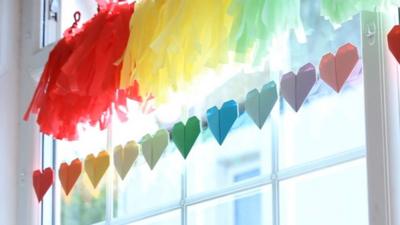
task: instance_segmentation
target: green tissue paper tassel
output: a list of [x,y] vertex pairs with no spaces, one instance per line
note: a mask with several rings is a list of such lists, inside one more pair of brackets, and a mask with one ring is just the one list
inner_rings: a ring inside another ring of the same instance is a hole
[[363,11],[384,11],[391,7],[396,7],[400,5],[400,0],[321,0],[321,15],[328,19],[331,23],[335,25],[339,25],[349,20],[354,16]]
[[[300,0],[233,0],[229,10],[229,12],[234,18],[232,29],[230,35],[230,48],[236,52],[236,60],[240,62],[245,62],[249,57],[253,59],[254,64],[259,64],[267,54],[273,39],[282,33],[301,27],[300,8]],[[254,55],[249,55],[252,50]]]

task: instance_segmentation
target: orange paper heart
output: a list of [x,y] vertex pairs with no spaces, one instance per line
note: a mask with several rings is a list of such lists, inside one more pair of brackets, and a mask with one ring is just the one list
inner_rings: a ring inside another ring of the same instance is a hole
[[82,170],[82,165],[81,161],[77,158],[78,159],[73,160],[69,166],[67,163],[62,163],[59,170],[59,178],[66,195],[68,195],[72,189],[80,175]]
[[88,155],[85,160],[85,166],[84,164],[85,171],[89,178],[94,188],[96,188],[109,166],[110,161],[109,154],[105,151],[101,151],[96,158],[93,154]]
[[323,80],[337,92],[339,92],[345,82],[352,72],[357,63],[359,59],[357,48],[353,44],[347,43],[349,44],[344,45],[338,49],[336,56],[331,53],[326,54],[322,58],[319,66],[320,70],[321,79]]

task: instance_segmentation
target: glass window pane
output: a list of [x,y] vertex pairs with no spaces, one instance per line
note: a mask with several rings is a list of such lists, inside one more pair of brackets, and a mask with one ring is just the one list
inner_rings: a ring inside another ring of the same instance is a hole
[[177,210],[172,212],[159,215],[160,216],[155,216],[148,219],[133,223],[127,225],[177,225],[181,224],[181,211],[179,210]]
[[40,19],[42,20],[41,23],[42,27],[41,28],[42,33],[41,34],[41,46],[39,47],[44,47],[55,42],[56,42],[59,37],[59,33],[60,33],[58,24],[59,16],[59,0],[43,0],[42,3],[42,14]]
[[309,174],[281,182],[280,187],[280,210],[281,216],[280,218],[281,224],[290,225],[353,225],[368,225],[368,212],[367,189],[366,166],[365,159],[362,159],[333,167]]
[[[251,120],[245,112],[239,117],[231,131],[221,147],[212,135],[209,129],[204,130],[194,146],[187,160],[187,180],[188,194],[191,195],[218,190],[249,179],[264,175],[270,174],[271,170],[272,122],[269,118],[261,131]],[[240,179],[235,179],[235,176],[245,171],[253,170],[255,169],[259,171],[257,174]]]
[[120,180],[119,176],[115,174],[116,185],[114,191],[114,216],[117,217],[132,216],[155,210],[164,208],[173,205],[178,205],[181,199],[181,188],[182,184],[181,178],[182,164],[180,163],[181,157],[177,151],[172,152],[170,147],[159,161],[153,171],[150,170],[144,158],[140,155],[135,165],[123,181]]
[[229,225],[272,225],[272,194],[271,187],[267,185],[267,187],[233,195],[217,199],[196,205],[188,207],[188,224],[193,225],[222,225],[220,224]]
[[[100,182],[97,188],[94,189],[86,173],[83,171],[68,197],[66,196],[58,180],[57,182],[60,198],[57,202],[57,208],[61,208],[57,214],[62,225],[71,225],[92,224],[98,222],[104,221],[106,213],[106,181],[107,175],[110,171],[110,167]],[[92,153],[96,156],[101,151],[107,149],[107,131],[99,131],[99,128],[91,128],[87,127],[84,132],[81,132],[79,141],[57,141],[56,147],[58,165],[57,169],[63,161],[69,163],[76,158],[79,158],[82,162],[82,166],[87,155]]]
[[[53,214],[54,210],[52,206],[53,206],[54,196],[54,192],[56,193],[57,189],[56,189],[52,186],[44,197],[41,205],[42,213],[42,224],[51,224],[53,219]],[[54,169],[53,167],[54,162],[53,157],[54,152],[53,149],[53,140],[50,136],[44,135],[43,134],[41,138],[42,154],[42,165],[43,169],[50,167]]]
[[[364,108],[363,81],[361,65],[360,61],[339,93],[335,91],[319,79],[298,113],[294,112],[285,101],[281,98],[281,115],[279,127],[280,133],[279,158],[280,168],[285,168],[356,148],[364,147],[365,141]],[[287,65],[287,71],[281,71],[280,75],[291,70],[295,72],[304,64],[311,62],[315,65],[317,72],[321,57],[329,52],[336,54],[337,49],[348,42],[358,47],[358,52],[361,56],[360,27],[360,17],[357,16],[336,29],[320,15],[319,1],[309,0],[302,0],[302,14],[307,42],[301,44],[294,36],[290,36]]]

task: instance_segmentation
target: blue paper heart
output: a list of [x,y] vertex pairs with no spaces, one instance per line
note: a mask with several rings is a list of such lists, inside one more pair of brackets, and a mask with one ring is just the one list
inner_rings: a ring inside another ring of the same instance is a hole
[[277,100],[277,93],[275,81],[271,81],[263,86],[262,90],[260,92],[256,89],[249,92],[246,97],[245,108],[247,113],[257,126],[261,129],[270,113],[275,104]]
[[231,100],[226,102],[222,105],[221,109],[219,109],[215,106],[207,110],[207,114],[208,126],[210,129],[212,133],[220,145],[222,145],[222,144],[238,116],[238,108],[237,103],[233,100]]

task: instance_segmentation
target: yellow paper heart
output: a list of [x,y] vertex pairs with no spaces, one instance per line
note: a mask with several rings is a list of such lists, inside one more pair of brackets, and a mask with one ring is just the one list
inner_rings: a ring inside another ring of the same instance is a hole
[[135,141],[131,141],[126,144],[124,148],[120,145],[116,146],[114,150],[114,165],[116,170],[120,176],[122,180],[124,179],[136,159],[138,155],[139,150],[139,146]]
[[109,154],[105,151],[101,151],[96,158],[93,154],[88,155],[85,160],[85,166],[84,164],[85,171],[89,178],[94,188],[96,188],[101,179],[105,173],[109,166],[109,160],[110,162]]

